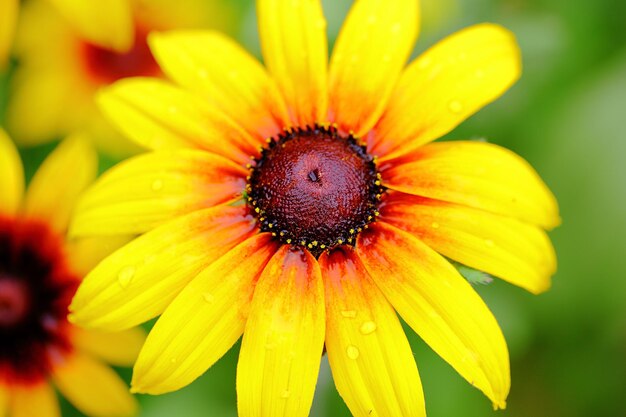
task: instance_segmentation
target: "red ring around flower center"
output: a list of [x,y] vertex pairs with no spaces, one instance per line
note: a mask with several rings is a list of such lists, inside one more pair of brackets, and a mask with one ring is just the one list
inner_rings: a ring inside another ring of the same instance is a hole
[[305,247],[315,255],[319,255],[323,250],[342,244],[353,243],[355,236],[375,218],[380,197],[384,191],[373,159],[353,136],[341,136],[334,128],[314,126],[289,131],[270,141],[252,168],[247,187],[248,202],[257,215],[262,230],[271,232],[285,243]]

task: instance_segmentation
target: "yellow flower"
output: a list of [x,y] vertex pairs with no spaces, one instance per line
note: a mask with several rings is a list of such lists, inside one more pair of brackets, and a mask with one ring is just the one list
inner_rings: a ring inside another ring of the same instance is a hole
[[487,272],[536,293],[546,290],[556,267],[555,253],[544,230],[559,223],[556,200],[532,168],[521,157],[492,144],[464,141],[429,144],[504,92],[520,76],[520,53],[511,33],[496,25],[482,24],[461,31],[439,43],[404,68],[418,30],[418,9],[415,0],[360,0],[353,4],[328,64],[325,22],[319,1],[258,0],[257,9],[266,70],[232,41],[214,32],[182,31],[152,35],[149,43],[163,71],[178,85],[150,78],[122,80],[100,96],[102,108],[129,137],[154,151],[124,162],[103,176],[81,201],[71,229],[75,235],[144,234],[100,263],[83,282],[71,307],[76,323],[104,329],[125,329],[161,314],[137,360],[133,378],[134,391],[156,394],[179,389],[201,375],[243,335],[237,374],[238,407],[241,416],[308,416],[324,344],[339,393],[355,416],[417,416],[425,414],[419,373],[396,311],[435,351],[502,409],[510,387],[508,352],[502,333],[487,306],[445,257]]
[[120,238],[107,240],[65,240],[65,233],[71,212],[78,195],[95,178],[97,157],[85,141],[77,137],[66,139],[45,161],[35,175],[25,195],[22,167],[16,150],[4,132],[0,130],[0,416],[59,416],[59,407],[52,384],[78,409],[89,416],[130,416],[136,412],[137,405],[123,381],[105,363],[127,367],[133,363],[145,336],[138,328],[110,334],[77,328],[66,320],[68,306],[84,273],[121,243]]
[[[36,145],[78,131],[88,131],[102,151],[115,155],[122,155],[137,151],[137,147],[117,133],[102,117],[94,102],[94,96],[99,88],[121,78],[131,76],[159,76],[160,71],[146,43],[148,31],[177,28],[231,26],[227,7],[213,1],[203,3],[199,0],[118,0],[96,1],[70,0],[35,0],[22,5],[15,48],[15,53],[20,62],[12,87],[13,95],[9,104],[7,118],[8,128],[17,142],[24,145]],[[214,13],[226,16],[223,21],[216,19]]]

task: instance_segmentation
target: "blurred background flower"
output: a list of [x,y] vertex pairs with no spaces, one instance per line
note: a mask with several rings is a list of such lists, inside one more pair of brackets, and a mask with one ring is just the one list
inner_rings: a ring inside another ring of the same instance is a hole
[[[450,138],[483,138],[507,147],[529,160],[559,199],[563,224],[551,234],[560,262],[551,291],[536,297],[501,281],[477,288],[500,322],[511,353],[512,386],[506,410],[494,412],[482,394],[471,387],[416,337],[409,338],[422,376],[429,417],[457,416],[584,417],[591,415],[624,416],[626,409],[623,399],[626,383],[626,280],[623,275],[626,268],[626,162],[626,144],[622,127],[626,106],[626,3],[621,0],[599,0],[594,2],[543,0],[422,0],[424,25],[414,56],[455,30],[484,21],[496,22],[514,31],[521,46],[524,63],[523,77],[505,96],[457,128]],[[140,396],[141,416],[153,417],[186,416],[236,416],[235,379],[238,344],[195,383],[179,391],[158,397]],[[220,12],[194,13],[200,27],[227,24],[230,32],[260,57],[253,0],[211,0],[219,7],[226,7],[230,17],[223,17]],[[328,363],[324,359],[311,416],[349,416],[332,383]],[[9,70],[0,76],[0,124],[6,125],[6,104],[16,100],[19,82],[15,69],[22,66],[18,47]],[[330,42],[334,40],[352,0],[326,0],[324,4]],[[28,178],[51,148],[51,144],[21,148]],[[160,0],[165,16],[182,0]],[[63,403],[65,416],[82,416],[67,403]],[[35,118],[39,109],[33,105],[29,109]],[[109,166],[114,158],[100,158]],[[29,124],[28,112],[21,123]],[[0,12],[0,21],[9,16]],[[22,2],[29,7],[35,0]],[[0,32],[0,57],[3,38]],[[2,21],[0,31],[7,29]],[[63,112],[72,111],[61,105]]]
[[158,75],[160,72],[148,48],[146,38],[149,31],[179,28],[210,27],[225,31],[233,27],[234,23],[228,2],[191,0],[168,1],[164,0],[122,0],[90,2],[70,0],[30,0],[23,3],[20,10],[14,49],[18,64],[13,75],[7,115],[7,128],[19,144],[26,146],[37,145],[76,131],[86,131],[93,137],[101,151],[116,156],[128,155],[136,148],[114,130],[103,118],[95,105],[94,94],[101,87],[124,77]]

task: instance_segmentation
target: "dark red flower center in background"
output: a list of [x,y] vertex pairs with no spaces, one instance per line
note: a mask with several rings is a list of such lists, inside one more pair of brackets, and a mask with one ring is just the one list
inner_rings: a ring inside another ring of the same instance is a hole
[[384,191],[373,159],[352,135],[340,135],[334,127],[313,126],[288,131],[270,140],[251,169],[247,187],[248,203],[254,211],[263,231],[271,232],[284,243],[305,247],[317,257],[325,250],[344,244],[353,244],[358,233],[376,218],[380,199]]
[[86,42],[80,43],[80,50],[81,56],[85,70],[97,84],[109,84],[123,78],[137,76],[158,76],[160,73],[160,69],[153,56],[148,45],[147,40],[148,31],[136,27],[134,44],[130,50],[124,53],[121,53]]
[[66,319],[69,303],[75,292],[79,281],[68,269],[64,258],[62,240],[43,223],[16,218],[0,217],[0,382],[28,384],[37,382],[46,377],[54,363],[70,351],[69,324]]

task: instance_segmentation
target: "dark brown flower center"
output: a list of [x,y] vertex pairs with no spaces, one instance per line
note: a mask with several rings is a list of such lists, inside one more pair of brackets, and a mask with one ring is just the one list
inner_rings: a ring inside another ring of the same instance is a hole
[[25,316],[29,308],[30,298],[27,287],[24,282],[8,275],[4,275],[0,273],[0,327],[7,327],[14,326],[20,322]]
[[69,337],[69,324],[66,319],[68,305],[75,292],[79,281],[68,269],[62,251],[62,240],[44,224],[35,221],[16,218],[0,217],[0,386],[4,383],[17,383],[22,384],[35,383],[46,377],[51,370],[55,360],[72,349]]
[[377,209],[381,196],[384,191],[373,159],[352,135],[340,135],[334,127],[313,126],[291,130],[271,139],[251,168],[247,187],[248,203],[256,214],[262,230],[271,232],[284,243],[305,247],[317,257],[322,251],[344,244],[353,244],[358,233],[378,216]]

